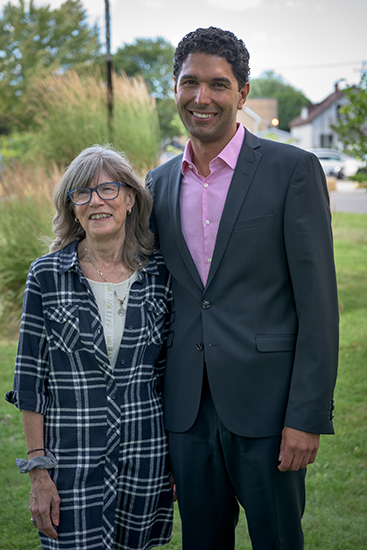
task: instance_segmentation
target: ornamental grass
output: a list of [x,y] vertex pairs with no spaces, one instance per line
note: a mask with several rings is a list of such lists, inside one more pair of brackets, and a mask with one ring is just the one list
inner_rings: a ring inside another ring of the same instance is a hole
[[150,97],[145,84],[142,78],[129,78],[125,75],[113,75],[113,94],[114,100],[113,117],[110,122],[108,115],[106,86],[98,72],[91,74],[82,74],[72,70],[60,74],[48,74],[35,77],[32,81],[31,90],[27,96],[27,103],[26,107],[36,124],[33,137],[27,157],[61,165],[68,165],[84,148],[97,144],[110,143],[115,149],[124,152],[136,172],[141,175],[156,165],[159,148],[159,134],[158,117],[154,98]]
[[22,164],[13,164],[12,167],[4,167],[0,183],[0,323],[2,334],[10,336],[18,331],[24,292],[25,282],[30,264],[38,257],[48,252],[49,243],[52,233],[52,223],[53,211],[51,195],[54,185],[61,177],[61,173],[55,165],[51,166],[51,171],[46,172],[41,166],[35,167],[26,166]]

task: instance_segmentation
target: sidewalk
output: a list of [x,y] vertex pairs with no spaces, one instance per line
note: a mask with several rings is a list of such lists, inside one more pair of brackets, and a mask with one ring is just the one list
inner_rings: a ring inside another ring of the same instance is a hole
[[331,212],[345,212],[358,213],[362,214],[367,213],[367,189],[357,189],[355,184],[349,181],[337,180],[336,187],[338,188],[334,191],[330,191]]

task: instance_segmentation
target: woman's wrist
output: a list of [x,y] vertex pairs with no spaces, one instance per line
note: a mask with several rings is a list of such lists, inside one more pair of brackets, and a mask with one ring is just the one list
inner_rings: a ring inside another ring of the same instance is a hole
[[44,452],[44,455],[39,454],[30,459],[31,460],[16,459],[16,464],[21,473],[28,473],[35,468],[42,469],[47,469],[47,470],[55,468],[57,466],[58,462],[56,458],[51,451],[47,450],[43,451],[42,450],[38,450],[39,453]]
[[36,448],[29,450],[27,453],[29,459],[33,458],[36,456],[45,456],[46,449],[44,448]]

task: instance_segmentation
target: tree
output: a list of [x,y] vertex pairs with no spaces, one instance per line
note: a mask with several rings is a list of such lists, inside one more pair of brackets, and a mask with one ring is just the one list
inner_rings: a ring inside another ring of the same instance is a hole
[[278,108],[279,128],[285,131],[289,131],[289,122],[299,115],[302,106],[312,103],[302,92],[291,85],[286,83],[281,75],[277,75],[274,71],[270,70],[264,72],[260,77],[251,81],[250,97],[266,97],[278,99]]
[[131,44],[125,44],[119,48],[113,58],[114,68],[117,72],[123,71],[130,77],[141,75],[144,79],[152,95],[156,98],[158,114],[162,137],[174,137],[177,133],[177,125],[172,124],[176,110],[175,104],[173,100],[173,79],[172,70],[174,51],[172,44],[161,37],[155,38],[138,38]]
[[14,5],[10,2],[4,7],[0,19],[0,95],[2,99],[0,106],[0,126],[9,126],[9,117],[20,122],[26,127],[31,123],[22,107],[21,98],[26,92],[28,83],[31,76],[46,69],[51,70],[62,70],[90,65],[97,61],[100,53],[99,31],[97,26],[89,27],[86,21],[87,16],[82,4],[81,0],[67,0],[57,9],[51,10],[49,6],[37,8],[31,0],[28,9],[24,0],[19,0],[19,5]]
[[114,68],[116,72],[123,71],[129,76],[141,75],[147,84],[154,98],[165,99],[169,97],[173,98],[173,83],[172,68],[174,52],[174,47],[161,36],[156,38],[138,38],[131,44],[125,44],[119,48],[114,56]]
[[358,86],[352,86],[348,87],[343,90],[347,103],[340,108],[338,114],[338,122],[332,128],[337,132],[339,140],[343,143],[347,150],[358,158],[366,158],[367,152],[367,72],[362,74],[360,82]]

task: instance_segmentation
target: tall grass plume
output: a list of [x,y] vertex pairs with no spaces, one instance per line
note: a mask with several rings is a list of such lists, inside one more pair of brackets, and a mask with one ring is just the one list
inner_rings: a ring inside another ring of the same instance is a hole
[[38,257],[48,252],[49,244],[52,234],[52,218],[53,214],[52,199],[52,190],[56,182],[61,178],[61,174],[56,166],[51,167],[51,172],[47,173],[41,166],[33,168],[21,164],[4,168],[0,182],[0,323],[3,335],[10,335],[18,329],[23,299],[25,282],[30,264]]

